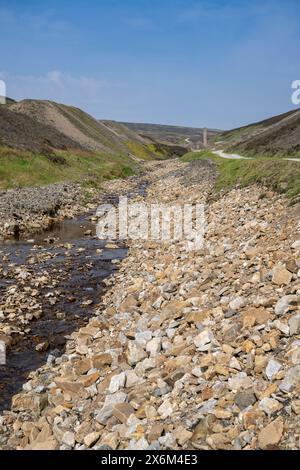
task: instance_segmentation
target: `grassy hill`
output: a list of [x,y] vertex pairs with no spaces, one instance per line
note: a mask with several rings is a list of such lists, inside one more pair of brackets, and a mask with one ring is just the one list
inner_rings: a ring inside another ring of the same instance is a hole
[[198,152],[190,152],[183,156],[182,162],[190,162],[196,160],[210,160],[216,163],[217,176],[215,186],[216,191],[227,190],[231,189],[237,185],[244,187],[254,184],[259,184],[279,193],[283,193],[297,201],[300,193],[300,163],[296,161],[288,161],[277,158],[266,158],[262,157],[249,160],[243,159],[224,159],[217,156],[209,150],[205,150]]
[[214,142],[229,151],[239,153],[250,156],[256,156],[258,155],[271,157],[274,156],[282,157],[289,156],[300,156],[300,109],[292,111],[246,126],[222,133],[215,137]]
[[88,184],[98,185],[104,178],[113,178],[132,174],[136,169],[139,161],[166,158],[170,156],[167,150],[163,152],[138,135],[121,124],[109,121],[98,121],[80,109],[49,101],[25,100],[0,106],[0,188],[31,186],[66,181],[78,181]]

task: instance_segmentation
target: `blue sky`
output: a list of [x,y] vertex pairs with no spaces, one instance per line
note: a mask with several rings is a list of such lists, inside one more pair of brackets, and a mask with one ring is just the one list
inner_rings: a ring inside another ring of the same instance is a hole
[[0,28],[1,50],[0,77],[6,81],[8,95],[20,99],[28,97],[54,100],[81,107],[98,118],[143,122],[150,122],[222,128],[231,128],[295,108],[291,102],[291,82],[300,78],[300,0],[209,0],[17,0],[0,0]]

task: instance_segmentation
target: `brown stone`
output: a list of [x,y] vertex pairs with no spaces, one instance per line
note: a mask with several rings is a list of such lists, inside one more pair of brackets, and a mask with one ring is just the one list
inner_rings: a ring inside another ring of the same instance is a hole
[[54,380],[57,385],[57,387],[64,391],[64,392],[68,392],[76,394],[79,393],[83,386],[84,385],[80,382],[75,382],[67,381],[62,378],[56,378]]
[[251,307],[246,310],[243,315],[243,322],[245,327],[245,322],[250,324],[247,326],[254,326],[252,325],[253,321],[253,317],[255,319],[255,323],[259,325],[267,323],[272,317],[271,313],[266,309],[264,307],[254,308],[256,307]]
[[210,312],[208,311],[193,311],[188,314],[185,319],[187,323],[197,323],[201,322],[210,316]]
[[47,395],[45,394],[36,395],[32,394],[27,394],[23,393],[14,396],[12,400],[12,409],[15,411],[27,411],[29,410],[35,412],[40,412],[46,407],[48,402]]
[[85,379],[82,382],[83,386],[86,388],[90,386],[96,382],[99,379],[100,375],[98,372],[94,372],[96,373],[91,374]]
[[111,365],[113,360],[111,354],[107,353],[103,353],[92,357],[91,359],[92,361],[92,367],[97,368],[95,369],[100,369],[106,366],[110,366]]
[[135,413],[135,411],[133,407],[128,403],[119,403],[113,406],[113,415],[121,422],[125,424],[130,416]]
[[37,451],[55,450],[58,449],[58,444],[54,437],[43,442],[32,443],[29,448],[32,450]]
[[274,268],[273,273],[273,275],[272,282],[277,285],[281,286],[282,285],[287,285],[291,282],[292,278],[292,273],[288,271],[285,267],[279,264]]
[[82,375],[87,373],[92,367],[91,361],[90,358],[86,358],[81,360],[80,360],[75,363],[74,366],[75,373],[78,375]]
[[152,425],[148,433],[148,435],[147,437],[150,443],[158,440],[159,436],[160,438],[164,431],[164,425],[160,423],[156,423]]
[[133,295],[129,295],[122,303],[119,309],[120,312],[130,312],[137,306],[137,302],[136,298]]
[[251,410],[243,413],[243,424],[245,429],[255,428],[259,423],[259,420],[264,418],[264,413],[261,411]]
[[282,437],[283,433],[284,425],[282,418],[279,417],[261,430],[258,436],[258,443],[260,448],[263,449],[267,449],[268,447],[277,445],[280,441]]

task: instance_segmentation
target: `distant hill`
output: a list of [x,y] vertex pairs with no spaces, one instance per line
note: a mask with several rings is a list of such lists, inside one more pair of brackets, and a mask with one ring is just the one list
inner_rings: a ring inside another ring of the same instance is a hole
[[[153,124],[133,123],[123,122],[124,125],[138,134],[143,137],[147,137],[156,141],[170,144],[183,145],[187,147],[196,146],[201,147],[203,140],[203,128],[196,128],[180,126]],[[208,134],[210,138],[221,132],[221,131],[213,129],[209,129]]]
[[278,115],[258,122],[222,133],[215,137],[215,143],[222,147],[226,147],[228,150],[248,154],[258,154],[271,156],[274,155],[298,155],[300,152],[300,109]]

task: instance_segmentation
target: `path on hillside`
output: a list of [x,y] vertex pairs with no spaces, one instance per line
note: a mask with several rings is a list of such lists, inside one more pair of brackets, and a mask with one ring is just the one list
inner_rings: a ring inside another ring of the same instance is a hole
[[251,158],[240,156],[242,155],[234,154],[228,154],[221,150],[217,150],[219,151],[213,151],[214,154],[222,158],[229,159],[242,159],[246,160],[251,159]]
[[[214,154],[222,158],[227,159],[238,159],[249,160],[253,160],[253,158],[248,157],[244,157],[238,154],[230,154],[223,152],[225,151],[220,150],[216,151],[217,150],[211,152],[215,153]],[[300,162],[300,158],[284,158],[281,160],[291,161],[295,161]]]

